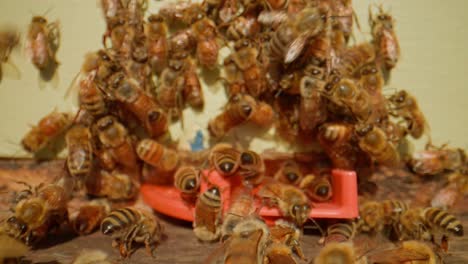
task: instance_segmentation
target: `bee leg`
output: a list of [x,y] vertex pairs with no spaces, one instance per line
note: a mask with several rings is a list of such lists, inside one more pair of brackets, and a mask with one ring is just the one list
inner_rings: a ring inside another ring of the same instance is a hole
[[122,240],[122,245],[126,246],[125,247],[126,256],[129,256],[134,250],[132,252],[132,243],[136,235],[140,229],[140,225],[135,225],[128,231],[124,237],[123,242]]
[[446,253],[448,250],[448,237],[445,235],[443,235],[441,239],[441,243],[440,246],[442,250]]
[[153,242],[152,235],[149,233],[147,233],[144,240],[145,246],[147,252],[150,256],[154,257],[154,255],[153,253],[155,249],[154,240]]

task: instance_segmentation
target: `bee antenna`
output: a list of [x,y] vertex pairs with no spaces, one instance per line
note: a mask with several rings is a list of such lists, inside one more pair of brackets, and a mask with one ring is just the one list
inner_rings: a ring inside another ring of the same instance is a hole
[[314,224],[321,234],[322,238],[323,237],[325,236],[325,232],[324,231],[318,223],[311,217],[308,218],[314,223]]

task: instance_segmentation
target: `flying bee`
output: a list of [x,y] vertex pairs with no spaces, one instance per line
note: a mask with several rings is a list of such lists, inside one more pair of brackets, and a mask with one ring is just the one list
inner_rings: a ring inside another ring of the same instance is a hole
[[456,217],[445,210],[440,208],[428,207],[426,208],[411,208],[401,214],[399,224],[400,229],[399,232],[401,234],[400,239],[406,239],[410,238],[428,240],[434,240],[434,234],[442,234],[441,248],[446,252],[448,249],[448,236],[463,236],[464,232],[463,225]]
[[326,236],[324,243],[327,244],[334,242],[342,242],[349,241],[353,239],[357,232],[357,228],[356,221],[346,221],[344,222],[339,222],[328,226]]
[[140,159],[164,172],[172,172],[176,170],[179,165],[179,157],[176,151],[170,149],[155,141],[151,139],[143,139],[137,144],[136,151],[137,154]]
[[295,222],[297,225],[302,226],[309,217],[311,210],[310,202],[307,197],[302,190],[294,186],[278,182],[272,182],[262,186],[258,192],[258,196],[270,203],[274,206],[278,207],[284,217],[288,218]]
[[369,22],[373,39],[373,43],[375,47],[378,58],[381,62],[384,69],[388,71],[395,67],[399,59],[400,55],[400,48],[398,39],[396,35],[394,27],[395,23],[391,15],[387,13],[383,10],[382,6],[379,6],[379,12],[375,17],[372,11],[370,6],[369,9]]
[[268,226],[260,219],[252,216],[244,219],[237,224],[234,228],[231,236],[225,242],[225,250],[223,258],[223,263],[264,263],[264,252],[268,242],[269,234]]
[[375,51],[373,45],[369,43],[363,43],[356,45],[347,48],[340,52],[335,60],[332,60],[332,68],[336,69],[340,74],[346,77],[353,76],[357,70],[358,70],[363,66],[375,60]]
[[199,63],[203,66],[209,68],[214,68],[216,65],[220,46],[217,42],[218,35],[217,28],[214,22],[208,18],[204,17],[193,24],[191,27],[193,34],[197,40],[196,52],[196,56]]
[[174,175],[174,184],[177,189],[181,192],[181,198],[185,201],[190,204],[194,204],[197,197],[200,186],[201,176],[201,171],[193,166],[182,166],[177,169]]
[[287,184],[298,185],[301,181],[303,178],[303,174],[298,164],[293,160],[288,160],[284,162],[283,162],[280,167],[279,169],[274,176],[274,179],[280,182]]
[[195,218],[193,224],[194,232],[196,237],[202,241],[212,241],[216,240],[220,237],[221,233],[222,202],[219,188],[214,186],[215,187],[211,187],[201,194],[198,199],[195,206]]
[[304,260],[305,258],[302,251],[301,244],[300,246],[301,231],[298,227],[291,223],[287,221],[280,219],[275,222],[275,225],[270,228],[270,233],[269,244],[266,250],[266,258],[269,260],[266,262],[271,264],[278,263],[297,263],[292,256],[293,252],[297,254],[300,258]]
[[168,120],[166,115],[162,110],[155,102],[152,97],[139,88],[136,83],[131,80],[126,78],[123,74],[115,74],[111,81],[114,86],[114,97],[125,106],[129,111],[133,113],[145,128],[148,133],[153,137],[157,137],[162,135],[167,132],[168,126]]
[[183,100],[187,103],[192,107],[196,109],[203,109],[204,103],[204,99],[202,87],[197,74],[195,65],[191,58],[186,61],[187,64],[184,73],[185,84],[182,92],[183,96]]
[[146,28],[146,32],[148,44],[148,51],[149,63],[152,67],[153,73],[160,74],[167,64],[169,53],[169,46],[167,38],[168,29],[166,23],[161,15],[153,14],[148,17],[148,23]]
[[208,129],[211,135],[217,138],[221,138],[230,130],[246,121],[250,119],[255,111],[257,106],[256,102],[254,98],[248,95],[244,94],[237,94],[230,97],[229,100],[222,113],[218,114],[214,119],[210,120],[208,125]]
[[420,175],[435,175],[447,170],[453,171],[461,168],[466,161],[466,155],[463,149],[457,149],[443,148],[438,149],[429,149],[413,153],[412,157],[409,161],[409,165],[411,169],[415,172]]
[[255,210],[255,203],[250,188],[241,188],[235,192],[232,196],[232,200],[226,213],[223,219],[221,230],[221,240],[224,241],[228,239],[232,234],[235,227],[243,220],[254,214]]
[[288,17],[288,16],[272,13],[263,14],[259,16],[259,21],[262,23],[269,20],[275,20],[274,16],[277,16],[283,20],[278,27],[270,41],[270,56],[273,61],[282,61],[286,64],[293,62],[302,52],[308,40],[317,35],[325,28],[328,22],[326,13],[328,12],[315,7],[306,7],[289,19],[284,19]]
[[137,160],[134,148],[130,137],[127,130],[123,124],[122,124],[113,116],[108,115],[101,118],[96,122],[95,126],[95,130],[97,133],[100,142],[106,151],[108,151],[113,160],[124,167],[132,170],[137,168]]
[[93,200],[88,203],[80,207],[78,214],[72,221],[72,226],[75,232],[80,235],[86,235],[91,233],[100,226],[101,222],[111,210],[110,205],[106,200]]
[[113,239],[113,246],[118,247],[121,257],[126,258],[130,256],[134,251],[133,246],[133,242],[144,243],[147,253],[152,256],[156,244],[160,239],[163,232],[163,227],[159,220],[150,212],[132,207],[127,207],[120,209],[114,210],[101,222],[101,232],[105,235],[110,235]]
[[319,68],[314,68],[310,70],[310,75],[305,76],[301,78],[300,83],[300,94],[299,119],[299,124],[302,130],[311,131],[315,129],[318,125],[326,120],[328,112],[326,110],[326,106],[320,92],[325,85],[325,83],[322,78],[323,78],[323,70]]
[[426,119],[419,106],[416,99],[405,90],[401,90],[389,98],[390,103],[393,105],[393,109],[390,110],[394,112],[394,115],[398,116],[404,119],[407,125],[408,132],[412,137],[416,139],[420,138],[423,134],[429,132],[429,127],[427,123]]
[[357,135],[359,139],[358,144],[361,149],[368,154],[373,160],[382,165],[387,166],[393,166],[398,164],[400,160],[399,155],[394,146],[388,141],[386,136],[382,129],[372,125],[364,125],[358,126],[355,130]]
[[241,175],[243,179],[244,184],[248,186],[252,186],[260,184],[265,176],[265,165],[263,160],[261,156],[257,153],[250,150],[240,152],[239,162],[240,160],[239,167],[239,175]]
[[41,80],[49,81],[56,76],[56,68],[58,67],[59,63],[56,58],[56,53],[60,44],[60,38],[59,25],[58,21],[49,23],[45,17],[39,16],[34,16],[28,28],[27,43],[26,49],[27,49],[28,56],[34,65],[39,71]]
[[317,139],[323,149],[327,154],[330,158],[335,168],[348,169],[354,169],[357,161],[356,156],[357,154],[352,141],[354,133],[354,129],[351,124],[343,123],[334,123],[326,123],[319,127]]
[[234,148],[229,144],[225,143],[221,143],[212,147],[208,159],[210,163],[210,166],[223,176],[231,176],[238,171],[240,163],[240,154],[238,150]]
[[299,184],[299,186],[312,201],[321,202],[325,202],[330,200],[333,194],[332,191],[332,187],[330,181],[326,176],[317,177],[312,174],[311,175],[307,175],[303,178]]
[[36,126],[32,126],[30,130],[22,139],[21,143],[24,149],[32,153],[36,153],[45,147],[49,144],[66,130],[72,122],[72,116],[67,113],[61,113],[55,110],[41,119]]
[[20,38],[19,34],[16,30],[12,29],[6,29],[1,31],[0,32],[0,80],[1,82],[3,76],[2,63],[8,63],[12,50],[18,45]]
[[81,125],[75,125],[68,130],[66,134],[65,138],[67,145],[68,150],[67,163],[67,167],[69,172],[81,185],[85,182],[93,167],[93,145],[92,136],[91,132],[89,128]]
[[14,215],[8,218],[4,224],[4,231],[13,237],[24,241],[26,244],[31,245],[42,239],[53,229],[59,227],[62,223],[66,222],[68,217],[66,205],[69,197],[61,186],[53,184],[41,185],[35,188],[33,193],[31,191],[32,187],[28,185],[29,190],[32,194],[30,197],[23,199],[16,203],[13,209]]
[[110,200],[115,201],[122,201],[133,200],[138,195],[139,185],[138,179],[139,175],[135,172],[131,172],[115,170],[111,172],[101,170],[94,173],[92,178],[87,181],[87,193],[94,196],[101,197],[105,197]]

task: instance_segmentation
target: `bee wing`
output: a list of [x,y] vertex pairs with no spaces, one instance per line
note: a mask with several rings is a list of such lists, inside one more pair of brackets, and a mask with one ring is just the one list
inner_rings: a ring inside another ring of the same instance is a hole
[[282,11],[262,11],[259,15],[257,19],[258,22],[265,25],[269,25],[281,23],[287,20],[288,19],[288,15],[286,12]]
[[398,247],[393,249],[383,250],[368,255],[368,260],[372,263],[401,263],[411,261],[420,261],[429,260],[430,256],[427,254],[410,249],[401,247]]
[[306,42],[308,38],[308,34],[302,34],[292,42],[289,46],[287,51],[285,55],[284,62],[286,64],[288,64],[294,61],[302,52],[305,46]]

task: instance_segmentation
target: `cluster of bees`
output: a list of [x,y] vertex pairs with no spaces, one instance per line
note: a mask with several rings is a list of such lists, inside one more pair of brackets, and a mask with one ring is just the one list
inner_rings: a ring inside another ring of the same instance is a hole
[[[43,118],[21,139],[23,148],[36,155],[64,137],[68,151],[63,175],[51,184],[33,187],[23,183],[28,188],[16,194],[12,207],[13,215],[1,223],[0,231],[32,246],[68,222],[79,235],[89,234],[99,227],[102,233],[114,237],[113,245],[125,259],[136,249],[134,243],[144,244],[151,256],[164,231],[162,224],[150,211],[134,206],[126,206],[138,198],[140,183],[174,185],[187,206],[194,209],[194,234],[202,241],[221,241],[221,248],[209,256],[206,263],[297,263],[305,258],[300,245],[301,228],[309,218],[313,202],[326,202],[332,198],[331,168],[357,171],[361,183],[368,181],[377,166],[398,167],[405,164],[418,175],[434,175],[449,171],[454,173],[449,187],[457,192],[466,187],[467,162],[464,150],[433,146],[430,141],[425,151],[410,153],[408,136],[418,139],[429,133],[427,122],[414,97],[404,89],[386,97],[382,91],[400,57],[400,50],[393,17],[378,6],[377,14],[368,9],[372,40],[352,45],[354,17],[351,0],[283,0],[178,2],[164,6],[156,13],[146,16],[147,0],[100,0],[107,27],[102,40],[104,48],[87,54],[81,68],[70,89],[78,88],[79,110],[75,115],[54,111]],[[431,245],[435,234],[442,233],[441,249],[446,250],[448,236],[463,236],[463,227],[456,217],[439,207],[410,208],[404,201],[366,201],[361,204],[359,219],[331,224],[323,234],[325,246],[314,263],[330,263],[383,262],[392,256],[399,261],[425,260],[435,264],[436,257]],[[206,104],[199,78],[199,69],[215,72],[217,68],[223,69],[219,79],[223,81],[228,99],[222,110],[208,122],[207,128],[212,138],[219,142],[236,128],[247,122],[265,128],[274,126],[279,137],[286,142],[320,146],[323,152],[259,153],[223,142],[196,153],[177,149],[168,129],[171,121],[182,120],[185,106],[201,111]],[[43,16],[32,18],[27,37],[29,56],[44,80],[51,80],[59,64],[55,55],[59,45],[58,22],[49,23]],[[359,255],[351,241],[357,233],[384,233],[406,241],[384,251],[387,259],[379,259],[378,254]],[[240,187],[231,195],[229,206],[224,206],[223,189],[206,178],[205,169],[216,171],[231,183],[240,180]],[[0,32],[0,60],[5,63],[20,37],[15,31]],[[278,208],[283,218],[269,227],[257,213],[261,206]],[[94,198],[72,215],[68,215],[67,203],[80,192]],[[220,50],[225,47],[230,52],[220,65]],[[437,206],[449,207],[443,197]]]

